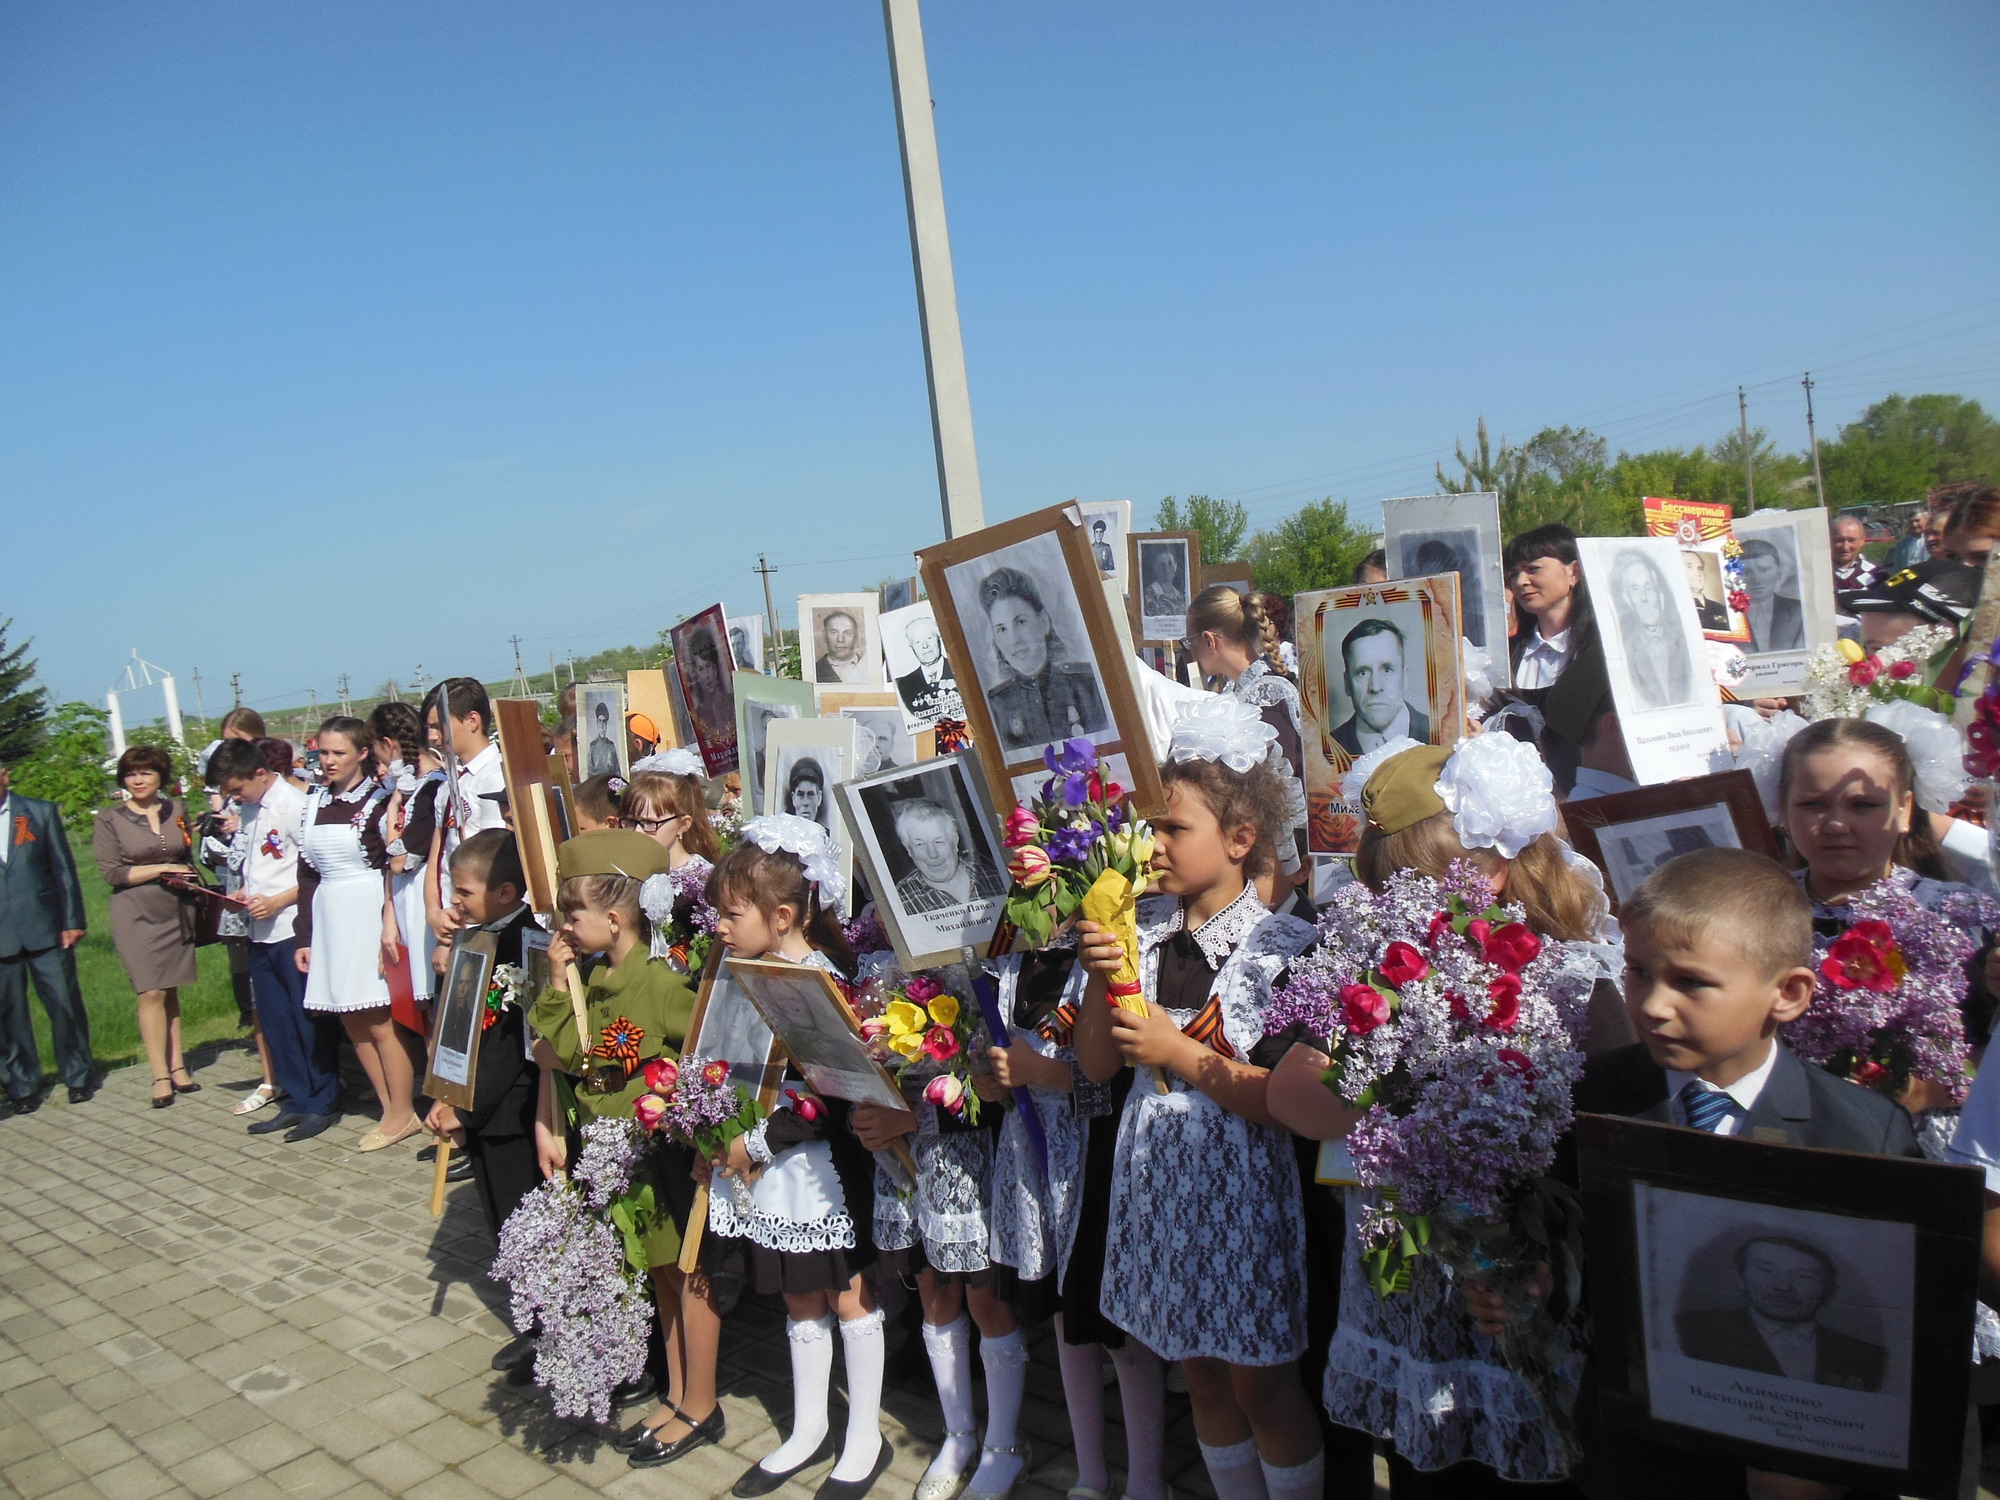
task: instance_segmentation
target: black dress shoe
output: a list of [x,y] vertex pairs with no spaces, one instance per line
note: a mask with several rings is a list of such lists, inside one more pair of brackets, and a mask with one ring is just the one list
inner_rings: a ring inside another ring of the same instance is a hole
[[820,1484],[815,1493],[815,1500],[860,1500],[867,1495],[893,1458],[893,1450],[885,1437],[881,1442],[879,1453],[869,1472],[862,1479],[847,1481],[834,1479],[830,1476]]
[[731,1495],[749,1500],[771,1493],[805,1470],[832,1459],[837,1451],[834,1436],[830,1431],[810,1457],[796,1466],[780,1471],[773,1471],[758,1464],[745,1471],[732,1488]]
[[73,1086],[68,1089],[67,1094],[68,1102],[72,1105],[79,1105],[89,1102],[94,1096],[97,1091],[97,1084],[94,1080],[82,1086]]
[[461,1183],[473,1180],[475,1174],[472,1162],[468,1156],[459,1155],[454,1157],[446,1166],[446,1180],[450,1183]]
[[38,1110],[42,1102],[42,1095],[38,1092],[26,1096],[10,1099],[11,1113],[18,1115],[28,1115]]
[[497,1372],[508,1372],[525,1357],[531,1359],[536,1351],[538,1335],[532,1332],[517,1335],[497,1351],[490,1361],[490,1368]]
[[687,1453],[707,1444],[720,1442],[726,1434],[726,1414],[719,1404],[713,1413],[684,1436],[670,1443],[661,1443],[656,1437],[646,1437],[632,1447],[627,1454],[628,1465],[635,1468],[655,1467],[673,1462]]
[[645,1400],[653,1399],[658,1393],[658,1378],[648,1369],[638,1378],[615,1388],[610,1399],[613,1411],[619,1411]]
[[[653,1436],[653,1428],[643,1421],[613,1436],[609,1441],[609,1446],[617,1452],[629,1454],[636,1447]],[[683,1415],[671,1403],[667,1403],[668,1420]]]
[[341,1116],[337,1113],[307,1114],[295,1116],[293,1126],[284,1137],[287,1143],[296,1143],[313,1138],[323,1133],[339,1122]]
[[246,1127],[246,1133],[261,1135],[288,1130],[300,1124],[307,1117],[296,1110],[284,1110],[264,1120],[258,1121]]

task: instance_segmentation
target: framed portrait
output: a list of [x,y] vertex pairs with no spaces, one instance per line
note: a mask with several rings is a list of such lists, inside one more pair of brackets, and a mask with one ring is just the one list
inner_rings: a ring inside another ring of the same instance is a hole
[[674,715],[671,690],[669,684],[670,668],[630,670],[626,673],[627,706],[628,714],[644,714],[661,734],[656,746],[663,748],[680,745],[679,728]]
[[1355,760],[1378,745],[1405,735],[1422,743],[1453,744],[1462,733],[1465,713],[1457,573],[1300,594],[1297,599],[1297,635],[1305,719],[1303,750],[1311,850],[1324,854],[1353,854],[1362,828],[1360,808],[1341,801],[1340,782]]
[[835,793],[848,832],[876,897],[876,908],[906,973],[961,959],[963,948],[986,949],[999,925],[1009,882],[996,818],[973,753],[959,753],[857,779],[836,786]]
[[471,1109],[474,1104],[474,1080],[487,992],[496,957],[496,938],[490,933],[481,931],[453,944],[432,1030],[429,1069],[423,1092],[458,1109]]
[[1017,800],[1016,777],[1041,781],[1045,747],[1072,739],[1087,739],[1102,755],[1127,767],[1118,780],[1132,790],[1140,816],[1158,815],[1164,798],[1132,676],[1102,579],[1074,506],[1056,506],[927,548],[919,558],[949,658],[956,665],[971,736],[1003,816]]
[[1563,813],[1574,848],[1603,872],[1614,910],[1660,865],[1683,853],[1710,847],[1742,848],[1780,859],[1780,847],[1767,819],[1754,780],[1748,770],[1734,770],[1564,804]]
[[1196,591],[1195,582],[1200,576],[1199,534],[1193,532],[1133,533],[1128,538],[1129,587],[1127,597],[1135,642],[1142,644],[1172,645],[1183,639],[1187,630],[1186,614]]
[[[550,757],[545,750],[538,703],[523,699],[495,699],[491,703],[503,764],[503,776],[512,809],[521,809],[528,803],[532,788],[548,786],[551,778]],[[537,912],[555,911],[556,876],[553,864],[543,858],[544,851],[534,840],[520,839],[520,850],[529,903]]]
[[879,596],[872,592],[798,595],[800,650],[804,678],[816,685],[841,690],[884,691],[889,686],[884,676],[879,620]]
[[576,699],[579,766],[583,779],[605,774],[629,775],[628,743],[624,726],[626,694],[623,682],[592,682],[578,683]]
[[1737,697],[1788,696],[1805,691],[1810,653],[1835,641],[1837,634],[1832,555],[1827,544],[1829,525],[1825,509],[1765,511],[1736,520],[1733,529],[1741,550],[1740,567],[1747,608],[1748,639],[1742,645],[1749,669]]
[[934,736],[928,726],[914,734],[907,725],[897,695],[890,693],[819,693],[820,717],[838,717],[855,723],[857,739],[853,775],[868,775],[910,764],[933,753]]
[[940,720],[965,720],[965,711],[954,669],[948,655],[932,601],[926,600],[880,616],[880,628],[888,679],[901,706],[907,727],[913,731],[934,727]]
[[1865,1490],[1942,1499],[1958,1494],[1983,1206],[1983,1174],[1974,1168],[1728,1137],[1639,1120],[1583,1115],[1576,1122],[1602,1423],[1605,1427],[1751,1466]]
[[766,621],[762,614],[753,613],[726,617],[726,626],[731,658],[737,671],[765,672]]
[[751,1091],[768,1108],[776,1103],[784,1068],[772,1030],[724,962],[726,950],[719,941],[713,945],[700,982],[700,989],[681,1055],[723,1060],[730,1066],[731,1079]]
[[893,611],[905,608],[921,600],[925,596],[921,577],[912,576],[907,578],[891,580],[883,584],[879,592],[881,613],[885,615]]
[[1091,555],[1103,578],[1117,583],[1121,598],[1127,590],[1127,539],[1132,529],[1132,506],[1129,500],[1077,503]]
[[869,1054],[852,1011],[829,974],[819,967],[780,960],[725,958],[725,966],[793,1060],[793,1065],[817,1094],[856,1103],[873,1103],[896,1111],[908,1108],[893,1077]]
[[547,758],[549,776],[546,785],[551,830],[558,845],[572,836],[574,825],[571,809],[575,787],[567,763],[560,753],[552,753]]
[[725,616],[719,603],[681,621],[669,633],[674,655],[670,666],[686,709],[692,736],[707,774],[713,778],[739,768],[733,690],[735,668],[728,644]]
[[1503,553],[1497,492],[1470,493],[1389,499],[1383,502],[1385,557],[1390,578],[1428,577],[1450,572],[1459,576],[1462,629],[1466,639],[1487,652],[1496,685],[1508,683],[1507,620],[1503,573]]
[[522,928],[522,966],[525,976],[526,991],[530,1004],[551,986],[553,971],[549,953],[552,934],[531,923]]
[[815,711],[813,686],[793,679],[739,672],[734,680],[736,721],[743,793],[753,815],[764,812],[763,791],[768,763],[767,742],[769,725],[775,720],[810,718]]
[[770,812],[795,814],[822,825],[841,847],[841,875],[851,880],[853,851],[843,832],[832,789],[855,774],[859,741],[858,726],[853,720],[837,716],[772,720],[767,731],[764,806]]
[[1579,558],[1598,622],[1614,704],[1637,782],[1648,785],[1709,772],[1713,753],[1726,747],[1727,736],[1705,636],[1698,621],[1678,543],[1673,538],[1591,538],[1578,539]]
[[1200,572],[1200,582],[1202,590],[1219,585],[1226,586],[1241,594],[1250,594],[1254,589],[1252,569],[1247,561],[1230,562],[1203,562]]
[[1643,497],[1642,508],[1646,536],[1672,539],[1682,551],[1681,563],[1699,624],[1707,639],[1748,647],[1749,636],[1746,618],[1740,609],[1741,565],[1731,554],[1733,508],[1728,503],[1688,501],[1659,497]]

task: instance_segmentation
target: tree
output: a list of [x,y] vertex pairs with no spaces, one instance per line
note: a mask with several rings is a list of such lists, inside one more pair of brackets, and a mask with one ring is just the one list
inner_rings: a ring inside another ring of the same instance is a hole
[[1164,497],[1157,508],[1154,521],[1155,529],[1163,531],[1194,531],[1200,536],[1200,556],[1205,563],[1237,560],[1248,525],[1248,512],[1241,503],[1200,494],[1188,496],[1184,503],[1171,496]]
[[108,759],[108,713],[103,709],[83,702],[68,702],[57,707],[35,756],[12,767],[12,782],[23,794],[56,802],[63,808],[66,820],[75,826],[88,822],[97,808],[105,804],[111,792],[111,778],[106,763]]
[[1860,418],[1844,427],[1833,442],[1822,444],[1821,463],[1830,508],[1861,504],[1890,504],[1923,499],[1929,488],[1963,479],[2000,475],[2000,425],[1976,400],[1958,396],[1930,394],[1906,397],[1896,393],[1868,407]]
[[0,764],[11,765],[29,758],[39,750],[47,733],[48,708],[46,690],[34,683],[37,663],[26,655],[33,642],[32,638],[9,650],[6,637],[13,624],[12,617],[0,623]]
[[1448,478],[1441,463],[1435,466],[1436,481],[1443,493],[1495,492],[1499,494],[1503,512],[1516,495],[1526,475],[1528,461],[1522,450],[1511,448],[1503,436],[1497,452],[1492,448],[1483,414],[1477,419],[1475,451],[1469,457],[1461,440],[1455,440],[1455,458],[1463,473],[1459,479]]
[[1249,541],[1247,553],[1258,589],[1290,598],[1302,592],[1344,585],[1350,581],[1356,564],[1375,546],[1373,533],[1353,523],[1344,500],[1337,502],[1329,498],[1307,504],[1270,530],[1259,530]]

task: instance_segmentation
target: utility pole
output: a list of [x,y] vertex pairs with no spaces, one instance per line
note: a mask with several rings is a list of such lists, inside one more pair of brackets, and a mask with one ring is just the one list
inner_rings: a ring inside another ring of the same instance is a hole
[[339,686],[341,701],[342,716],[352,716],[349,689],[349,674],[343,672],[339,679]]
[[933,114],[918,0],[882,0],[895,105],[945,531],[947,539],[983,528],[983,507]]
[[551,685],[550,694],[552,700],[559,695],[559,687],[556,661],[552,650],[549,655]]
[[389,701],[396,702],[401,702],[399,684],[395,679],[390,679],[387,684]]
[[308,723],[315,725],[320,717],[316,688],[309,689],[309,706],[307,716]]
[[202,679],[198,667],[192,670],[191,676],[197,700],[197,719],[201,726],[200,732],[205,739],[207,735],[204,704],[202,692]]
[[524,698],[532,696],[527,680],[521,658],[521,639],[517,634],[509,638],[513,647],[516,666],[516,685],[519,695]]
[[242,702],[240,688],[240,672],[233,672],[231,676],[232,700],[232,709],[242,707]]
[[752,571],[761,575],[766,603],[768,623],[770,631],[770,659],[773,663],[782,644],[777,614],[771,588],[770,577],[777,570],[767,565],[764,554],[759,553],[759,564]]
[[1821,507],[1826,509],[1827,501],[1821,469],[1821,462],[1815,434],[1812,398],[1813,381],[1807,371],[1802,382],[1805,391],[1809,444],[1812,456],[1816,491]]
[[421,662],[415,666],[415,689],[420,702],[425,694],[425,679]]
[[576,682],[576,677],[574,667],[574,658],[573,653],[566,653],[566,662],[568,669],[569,681],[569,685],[573,687]]
[[1739,386],[1738,390],[1739,410],[1739,432],[1744,455],[1747,505],[1746,514],[1755,514],[1754,473],[1747,421],[1747,403],[1743,387]]

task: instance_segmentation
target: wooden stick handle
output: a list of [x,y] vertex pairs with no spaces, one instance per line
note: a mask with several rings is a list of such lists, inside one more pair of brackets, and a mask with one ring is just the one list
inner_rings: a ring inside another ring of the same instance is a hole
[[917,1165],[905,1138],[899,1136],[888,1148],[908,1173],[913,1184],[918,1180]]
[[433,1218],[440,1218],[444,1211],[448,1171],[452,1147],[449,1139],[439,1138],[430,1203],[430,1212]]
[[685,1275],[691,1275],[698,1269],[701,1244],[707,1219],[710,1188],[707,1183],[698,1183],[683,1233],[683,1242],[678,1264],[679,1270]]

